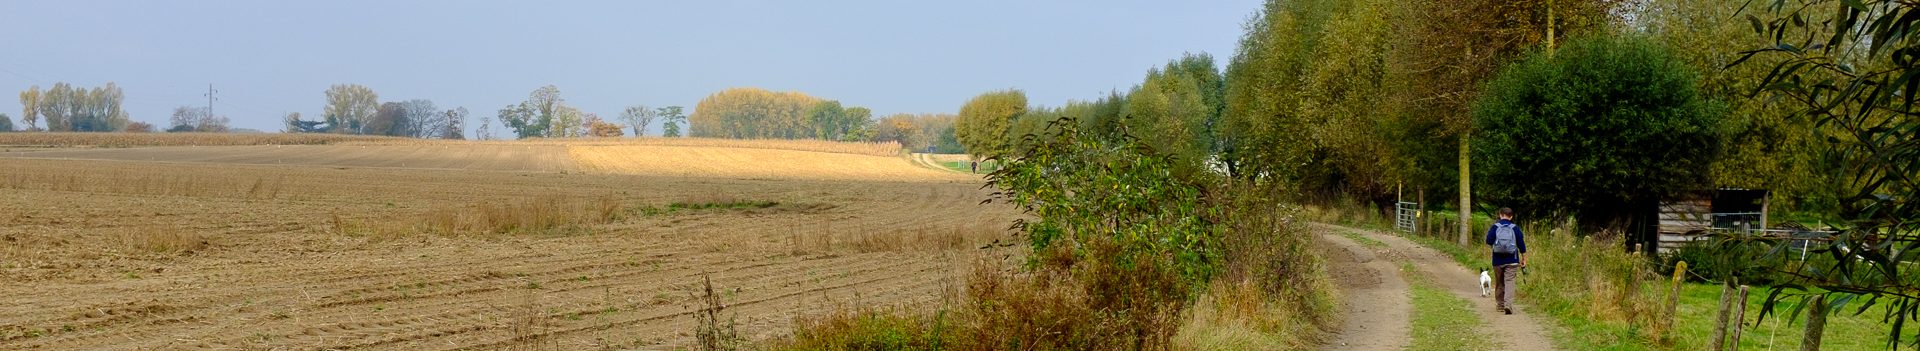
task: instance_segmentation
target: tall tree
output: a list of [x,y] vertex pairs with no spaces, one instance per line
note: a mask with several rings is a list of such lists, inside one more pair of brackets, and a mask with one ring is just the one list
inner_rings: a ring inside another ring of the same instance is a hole
[[562,105],[555,110],[551,128],[548,129],[548,137],[578,137],[586,135],[586,113],[574,107],[566,105]]
[[361,128],[362,134],[371,135],[400,136],[411,136],[409,116],[405,105],[399,102],[386,102],[379,105],[373,118],[365,123]]
[[539,137],[545,135],[549,124],[539,121],[535,114],[529,107],[527,103],[523,103],[507,105],[499,110],[496,115],[502,126],[514,132],[517,138]]
[[4,113],[0,113],[0,132],[10,132],[14,131],[14,124],[11,119],[8,115]]
[[1533,218],[1556,218],[1560,215],[1573,215],[1587,232],[1621,234],[1640,211],[1656,207],[1661,199],[1686,191],[1710,186],[1707,170],[1721,150],[1720,110],[1697,93],[1696,74],[1661,47],[1641,37],[1585,36],[1550,54],[1541,50],[1506,69],[1491,82],[1474,107],[1475,125],[1499,127],[1477,130],[1475,156],[1483,182],[1492,184],[1482,193]]
[[1410,93],[1421,98],[1413,100],[1413,108],[1427,115],[1435,116],[1443,127],[1434,139],[1452,141],[1457,145],[1459,212],[1461,225],[1457,240],[1464,244],[1469,242],[1471,201],[1470,135],[1474,130],[1469,107],[1483,84],[1494,76],[1498,68],[1520,56],[1528,47],[1551,42],[1557,36],[1603,29],[1615,20],[1612,9],[1616,0],[1415,0],[1410,2],[1414,16],[1407,22],[1412,24],[1406,47],[1412,50],[1405,56],[1412,71],[1420,72],[1409,79]]
[[492,122],[496,118],[480,118],[480,124],[475,128],[474,137],[477,140],[489,140],[493,139],[492,130]]
[[683,106],[668,106],[657,109],[657,113],[663,121],[663,137],[681,137],[681,126],[687,123],[687,117],[683,112]]
[[102,87],[95,88],[90,95],[95,106],[91,120],[89,131],[99,131],[103,132],[123,130],[130,121],[130,116],[124,109],[124,92],[113,82],[108,82]]
[[651,124],[662,113],[658,110],[652,109],[645,105],[635,105],[626,107],[620,116],[621,120],[630,125],[633,130],[633,135],[637,137],[644,136],[646,127]]
[[1027,100],[1024,92],[1016,89],[1010,89],[983,93],[969,100],[961,107],[955,127],[955,133],[959,141],[969,153],[979,157],[989,157],[1000,156],[1009,150],[1011,137],[1008,133],[1012,122],[1027,112]]
[[73,113],[77,103],[74,98],[73,90],[66,82],[58,82],[46,91],[37,106],[40,110],[40,114],[46,121],[46,130],[56,132],[70,131],[69,118]]
[[28,89],[20,93],[19,99],[22,106],[22,121],[25,126],[25,131],[32,131],[38,129],[38,119],[40,115],[39,105],[42,101],[43,97],[43,92],[37,85],[33,85]]
[[816,102],[806,113],[806,120],[810,128],[803,137],[828,140],[835,140],[839,138],[844,121],[847,117],[846,111],[838,101],[832,100]]
[[[1215,137],[1212,128],[1218,120],[1223,107],[1224,81],[1209,54],[1188,55],[1170,62],[1163,68],[1150,69],[1143,83],[1130,91],[1126,107],[1128,117],[1122,123],[1131,133],[1162,154],[1173,155],[1185,166],[1199,166],[1212,154]],[[1075,114],[1064,108],[1058,111],[1063,114]],[[1068,104],[1078,106],[1092,107],[1084,104]]]
[[499,110],[497,117],[504,126],[514,131],[518,138],[543,137],[558,137],[579,136],[584,132],[581,118],[584,117],[580,111],[566,104],[558,88],[551,84],[537,89],[530,93],[528,99],[515,105],[509,105]]
[[370,88],[356,84],[337,84],[330,87],[325,93],[327,102],[323,110],[323,119],[329,130],[335,133],[356,134],[368,134],[364,128],[374,117],[380,107],[377,94]]
[[464,132],[467,117],[469,113],[465,107],[458,107],[444,111],[443,123],[441,126],[443,130],[439,136],[440,138],[454,140],[461,140],[466,139]]
[[868,108],[859,106],[845,108],[845,114],[842,125],[838,128],[840,136],[837,140],[846,141],[866,141],[872,138],[874,131],[874,123],[872,111]]
[[404,136],[418,138],[441,138],[441,133],[445,128],[445,115],[435,105],[432,101],[423,99],[413,99],[399,103],[404,113],[404,127],[396,126],[398,136]]

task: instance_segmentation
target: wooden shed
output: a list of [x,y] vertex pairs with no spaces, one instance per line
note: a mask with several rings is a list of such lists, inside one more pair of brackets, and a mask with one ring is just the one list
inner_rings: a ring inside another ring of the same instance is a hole
[[1689,242],[1702,239],[1709,230],[1764,230],[1768,225],[1769,191],[1760,189],[1723,188],[1714,190],[1690,192],[1664,200],[1644,218],[1654,219],[1639,231],[1633,242],[1658,244],[1640,246],[1650,253],[1666,253]]

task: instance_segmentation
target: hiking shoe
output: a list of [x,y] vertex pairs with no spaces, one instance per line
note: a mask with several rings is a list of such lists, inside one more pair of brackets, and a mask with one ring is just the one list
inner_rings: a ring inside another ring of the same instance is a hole
[[1507,315],[1512,315],[1513,313],[1512,309],[1510,308],[1506,309],[1505,308],[1504,313]]

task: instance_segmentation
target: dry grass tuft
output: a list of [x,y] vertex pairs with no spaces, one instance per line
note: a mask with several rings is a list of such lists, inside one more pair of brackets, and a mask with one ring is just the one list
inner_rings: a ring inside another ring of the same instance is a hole
[[202,250],[209,246],[209,241],[202,235],[185,229],[148,225],[124,228],[119,235],[119,241],[127,248],[133,251],[164,254],[188,254]]
[[1636,326],[1643,340],[1656,344],[1665,344],[1671,341],[1670,331],[1659,321],[1666,298],[1664,289],[1651,288],[1645,283],[1662,281],[1653,270],[1653,263],[1644,257],[1619,249],[1622,245],[1615,241],[1568,235],[1573,229],[1565,227],[1551,229],[1539,225],[1527,229],[1529,254],[1533,256],[1524,278],[1536,288],[1525,289],[1522,297],[1539,300],[1545,309],[1573,311],[1590,321],[1621,322]]

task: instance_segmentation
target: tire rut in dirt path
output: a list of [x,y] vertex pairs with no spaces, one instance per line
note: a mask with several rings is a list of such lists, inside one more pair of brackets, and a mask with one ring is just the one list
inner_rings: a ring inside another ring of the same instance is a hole
[[1401,277],[1393,260],[1386,258],[1352,240],[1322,229],[1318,233],[1328,265],[1342,297],[1343,325],[1335,337],[1321,348],[1329,350],[1403,350],[1410,342],[1411,299],[1406,281]]
[[[1466,269],[1445,254],[1396,235],[1364,229],[1322,224],[1315,224],[1321,228],[1322,237],[1336,237],[1342,240],[1347,240],[1334,233],[1341,231],[1352,231],[1387,244],[1388,248],[1412,263],[1421,274],[1432,279],[1441,288],[1467,301],[1487,324],[1485,331],[1491,334],[1493,340],[1502,350],[1556,350],[1557,348],[1548,336],[1547,327],[1522,308],[1515,308],[1513,315],[1505,315],[1496,310],[1495,301],[1490,297],[1481,297],[1478,271]],[[1518,283],[1521,289],[1527,287],[1524,276]],[[1514,304],[1525,305],[1529,303],[1524,299],[1517,299]]]

